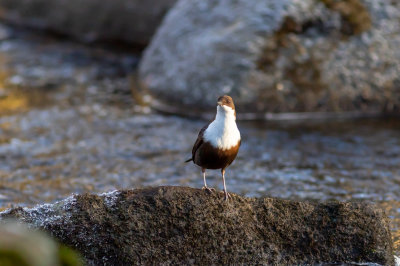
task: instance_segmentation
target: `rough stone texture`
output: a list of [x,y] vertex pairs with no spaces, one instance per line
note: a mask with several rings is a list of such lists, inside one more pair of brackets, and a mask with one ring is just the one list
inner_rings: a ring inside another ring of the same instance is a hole
[[52,205],[42,205],[32,209],[24,208],[15,208],[0,213],[0,219],[15,218],[49,232],[64,243],[82,252],[88,263],[93,265],[172,264],[231,264],[309,264],[331,262],[371,262],[386,265],[394,264],[391,239],[387,218],[384,213],[373,205],[362,203],[313,203],[299,202],[270,198],[257,199],[245,198],[233,194],[229,202],[224,202],[222,193],[209,193],[203,190],[180,187],[160,187],[136,190],[116,191],[100,195],[78,195]]
[[176,0],[148,0],[144,1],[136,0],[109,0],[107,1],[97,0],[0,0],[0,17],[7,22],[33,28],[49,30],[61,34],[65,34],[84,41],[121,41],[135,44],[139,46],[147,45],[168,9],[173,6]]
[[344,1],[322,0],[220,0],[181,0],[170,10],[146,51],[140,65],[140,77],[144,89],[148,89],[155,99],[163,104],[192,107],[181,112],[190,112],[193,107],[208,108],[214,106],[217,95],[228,93],[235,99],[239,114],[245,112],[261,113],[268,112],[317,111],[326,112],[353,111],[366,113],[399,112],[400,105],[400,2],[389,0],[350,0]]

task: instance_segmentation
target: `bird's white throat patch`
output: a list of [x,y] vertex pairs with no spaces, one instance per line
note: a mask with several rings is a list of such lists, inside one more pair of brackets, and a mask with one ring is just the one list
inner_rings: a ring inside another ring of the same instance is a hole
[[241,138],[240,133],[237,127],[236,122],[235,111],[228,106],[224,105],[222,106],[217,106],[217,114],[215,119],[208,127],[205,131],[203,136],[204,140],[210,142],[212,146],[219,149],[226,150],[231,148],[237,145]]

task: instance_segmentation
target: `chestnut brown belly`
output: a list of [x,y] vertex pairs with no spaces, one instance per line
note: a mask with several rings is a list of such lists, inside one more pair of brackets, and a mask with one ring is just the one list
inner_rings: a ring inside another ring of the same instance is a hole
[[236,157],[240,146],[240,140],[237,145],[229,149],[225,150],[218,149],[213,147],[210,143],[206,142],[203,143],[196,152],[194,160],[195,164],[207,169],[224,169],[232,163]]

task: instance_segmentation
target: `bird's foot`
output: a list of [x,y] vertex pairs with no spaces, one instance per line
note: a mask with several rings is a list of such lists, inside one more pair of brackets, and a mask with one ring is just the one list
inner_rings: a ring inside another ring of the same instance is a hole
[[225,201],[229,201],[227,200],[231,198],[231,196],[227,191],[223,191],[225,196],[224,199]]
[[211,188],[207,186],[203,186],[202,189],[202,190],[206,190],[211,193],[215,192],[215,189],[213,188]]

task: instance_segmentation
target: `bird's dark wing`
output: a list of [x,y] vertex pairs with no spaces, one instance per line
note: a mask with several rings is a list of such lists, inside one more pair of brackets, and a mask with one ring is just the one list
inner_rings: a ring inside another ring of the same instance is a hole
[[205,131],[211,122],[209,122],[201,129],[198,135],[198,137],[195,142],[192,151],[192,158],[187,160],[186,162],[192,161],[192,160],[194,161],[196,151],[198,150],[203,143],[204,142],[203,137]]

